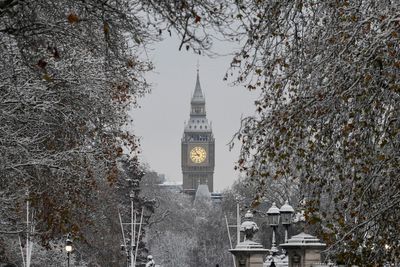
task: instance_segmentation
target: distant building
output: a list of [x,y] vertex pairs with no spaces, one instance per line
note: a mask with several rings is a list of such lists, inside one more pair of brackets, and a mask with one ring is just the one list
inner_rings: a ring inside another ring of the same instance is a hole
[[158,185],[160,189],[169,191],[175,193],[181,193],[183,191],[182,184],[180,183],[168,181],[166,181],[161,184],[158,184]]
[[222,193],[218,192],[212,192],[211,195],[211,199],[214,205],[215,204],[221,204],[222,202],[223,197]]
[[197,70],[197,76],[195,88],[191,101],[190,117],[187,123],[185,123],[183,136],[181,140],[181,162],[183,178],[183,192],[194,196],[199,185],[208,185],[208,192],[213,192],[213,180],[215,161],[215,140],[213,136],[211,124],[207,119],[206,115],[205,100],[200,84],[199,74],[199,70]]

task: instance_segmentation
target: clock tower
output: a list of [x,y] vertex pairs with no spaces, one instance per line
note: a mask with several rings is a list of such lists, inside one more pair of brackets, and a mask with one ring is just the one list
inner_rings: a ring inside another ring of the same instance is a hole
[[213,192],[213,178],[215,162],[215,140],[213,136],[211,125],[207,119],[206,115],[205,100],[200,84],[199,75],[199,70],[197,70],[197,76],[195,88],[193,95],[191,99],[190,117],[187,123],[185,123],[183,136],[181,142],[181,162],[183,177],[183,188],[184,192],[193,195],[195,194],[197,189],[200,184],[204,184],[208,186],[210,192]]

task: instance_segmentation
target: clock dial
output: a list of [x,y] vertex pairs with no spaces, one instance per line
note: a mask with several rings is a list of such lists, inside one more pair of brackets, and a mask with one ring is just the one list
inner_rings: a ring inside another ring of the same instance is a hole
[[190,159],[195,163],[200,163],[204,162],[206,158],[206,154],[207,154],[205,149],[201,147],[194,147],[190,152]]

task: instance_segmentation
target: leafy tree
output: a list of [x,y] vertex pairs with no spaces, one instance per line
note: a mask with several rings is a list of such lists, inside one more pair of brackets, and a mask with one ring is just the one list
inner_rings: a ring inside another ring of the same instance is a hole
[[160,186],[157,182],[159,175],[153,171],[147,170],[141,185],[142,190],[141,194],[145,197],[150,199],[154,198],[156,202],[155,208],[155,212],[148,224],[148,234],[146,238],[148,243],[149,251],[155,258],[156,263],[165,266],[187,266],[191,264],[190,251],[196,246],[196,237],[194,234],[194,212],[191,203],[190,197],[182,193],[173,192]]
[[[189,253],[191,263],[197,266],[214,266],[218,264],[221,266],[228,266],[232,265],[232,256],[227,249],[230,249],[228,234],[226,228],[226,224],[223,211],[218,207],[212,206],[205,210],[196,209],[196,218],[194,226],[194,232],[197,240],[194,247],[192,247]],[[205,208],[206,204],[201,207]]]
[[214,266],[219,263],[222,266],[228,266],[232,264],[232,259],[231,255],[228,251],[229,247],[229,241],[226,229],[224,214],[221,207],[212,205],[211,200],[201,199],[194,202],[189,195],[181,193],[175,192],[151,182],[159,177],[155,172],[149,171],[149,175],[145,175],[142,181],[142,195],[148,198],[155,198],[156,202],[155,214],[150,219],[147,240],[150,253],[154,256],[156,263],[166,267],[171,266],[177,267],[192,266]]
[[[141,61],[136,50],[128,49],[128,33],[144,41],[148,36],[135,19],[127,17],[127,7],[118,2],[102,3],[95,1],[1,1],[0,28],[1,79],[0,83],[1,105],[0,143],[1,147],[1,184],[0,188],[2,211],[6,220],[2,223],[6,230],[21,229],[19,216],[27,199],[35,210],[36,228],[40,239],[45,243],[51,238],[71,230],[77,236],[83,223],[89,221],[86,212],[92,199],[96,194],[97,186],[106,180],[110,185],[116,182],[116,160],[122,153],[122,145],[134,154],[137,148],[137,141],[129,134],[120,129],[127,120],[126,107],[147,91],[147,85],[142,76],[150,67],[149,63]],[[129,46],[137,49],[138,44],[134,43]]]
[[175,30],[181,39],[180,47],[200,52],[211,47],[213,34],[239,43],[241,47],[232,61],[232,74],[250,90],[260,89],[263,95],[256,103],[258,115],[244,119],[238,137],[243,146],[237,167],[253,178],[260,186],[254,202],[260,201],[271,180],[287,179],[299,188],[307,204],[307,217],[310,223],[318,223],[320,233],[340,259],[355,264],[381,263],[400,257],[398,238],[400,213],[394,209],[400,203],[399,168],[399,23],[400,5],[395,1],[266,1],[248,0],[225,2],[201,0],[187,1],[94,1],[0,0],[0,144],[0,201],[3,232],[22,230],[21,217],[25,201],[29,200],[34,208],[39,239],[45,244],[53,237],[59,237],[66,232],[82,233],[82,222],[89,224],[86,212],[92,208],[90,200],[101,195],[98,191],[106,183],[114,186],[118,181],[118,159],[126,146],[134,155],[138,145],[134,137],[121,129],[128,120],[126,109],[149,90],[143,75],[152,65],[141,57],[141,50],[150,42],[158,39],[162,32]]
[[245,118],[237,136],[243,144],[238,168],[252,176],[263,189],[268,188],[268,179],[290,178],[294,183],[299,185],[307,206],[306,214],[309,223],[320,223],[319,233],[330,246],[330,252],[335,253],[338,259],[349,264],[367,265],[373,262],[379,264],[399,258],[400,213],[396,207],[400,204],[399,153],[399,103],[399,75],[400,37],[399,24],[400,4],[396,1],[237,1],[236,16],[243,32],[237,32],[244,45],[232,61],[233,71],[237,73],[237,83],[246,83],[248,90],[261,89],[262,96],[256,103],[258,114],[253,117]]
[[0,77],[0,148],[0,183],[2,230],[7,232],[22,229],[21,217],[25,201],[29,200],[34,208],[38,237],[45,244],[51,239],[69,231],[79,234],[82,222],[86,223],[90,200],[95,196],[99,185],[104,181],[115,185],[118,170],[116,161],[122,154],[124,146],[131,153],[136,154],[138,143],[132,135],[122,130],[122,126],[129,121],[126,108],[136,104],[136,99],[150,90],[143,75],[153,67],[141,55],[151,41],[159,40],[161,32],[175,30],[182,39],[181,46],[192,46],[196,51],[209,48],[211,44],[204,30],[223,14],[224,6],[201,1],[197,2],[133,1],[120,0],[112,1],[54,1],[44,0],[34,1],[8,0],[0,2]]
[[[211,44],[207,28],[224,14],[224,5],[205,1],[188,2],[184,1],[167,2],[163,1],[93,1],[40,0],[36,1],[6,0],[0,2],[0,97],[0,203],[1,233],[24,232],[23,218],[24,206],[28,199],[33,210],[36,229],[35,240],[40,242],[48,248],[52,248],[51,240],[62,238],[63,234],[70,232],[84,242],[90,242],[93,247],[100,246],[104,240],[98,240],[94,232],[106,230],[97,224],[106,218],[110,224],[110,237],[115,233],[115,213],[110,211],[118,202],[114,191],[106,186],[119,184],[119,173],[118,160],[125,150],[133,156],[137,153],[138,143],[134,136],[124,131],[122,126],[128,122],[127,109],[136,103],[137,98],[150,91],[143,75],[152,68],[151,64],[141,56],[148,44],[161,38],[161,32],[175,30],[182,39],[180,47],[192,48],[198,51],[209,48]],[[114,264],[107,255],[101,255],[94,260],[108,266]],[[144,205],[151,209],[151,202],[138,198],[138,206]],[[115,243],[115,239],[110,238],[107,242]],[[106,202],[100,206],[101,200]]]
[[[142,218],[142,226],[136,225],[136,232],[139,237],[137,260],[136,259],[137,264],[146,262],[146,257],[148,254],[148,249],[146,244],[147,238],[147,231],[152,222],[152,218],[155,212],[155,208],[156,202],[153,196],[148,196],[142,192],[143,190],[142,184],[149,175],[145,166],[140,165],[136,158],[130,159],[129,157],[125,157],[120,161],[122,170],[115,194],[115,197],[118,201],[118,209],[121,215],[122,222],[131,222],[131,209],[133,203],[133,208],[137,215],[137,223],[139,223]],[[122,237],[120,225],[119,226],[117,237],[122,245]],[[128,238],[130,233],[129,227],[124,227],[125,231],[125,237]],[[140,236],[138,233],[141,227]]]

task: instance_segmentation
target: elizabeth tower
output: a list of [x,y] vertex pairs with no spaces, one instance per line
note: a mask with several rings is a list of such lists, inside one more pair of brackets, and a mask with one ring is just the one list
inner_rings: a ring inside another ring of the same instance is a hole
[[199,184],[204,184],[208,185],[209,191],[213,193],[213,178],[215,162],[215,140],[213,136],[211,124],[208,121],[206,116],[205,99],[200,85],[199,76],[199,70],[197,70],[197,76],[195,88],[193,95],[191,99],[190,117],[189,121],[185,123],[183,136],[181,142],[181,162],[183,177],[183,192],[194,195]]

